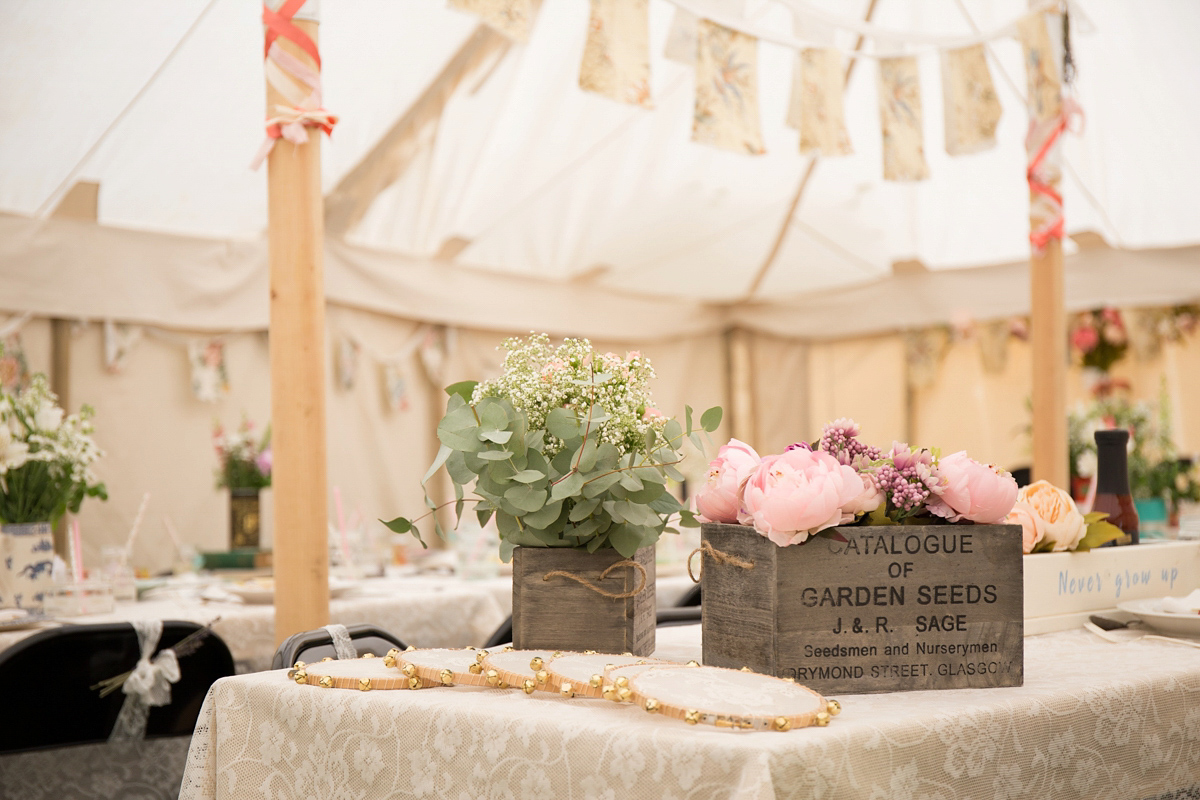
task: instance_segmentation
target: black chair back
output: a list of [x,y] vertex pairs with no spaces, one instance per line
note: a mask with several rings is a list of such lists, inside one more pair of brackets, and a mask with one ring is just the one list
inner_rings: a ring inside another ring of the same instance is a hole
[[701,584],[697,583],[685,592],[675,604],[676,607],[685,607],[700,606],[702,602]]
[[[141,655],[137,634],[127,622],[86,625],[73,625],[41,631],[0,652],[0,687],[5,687],[2,704],[4,724],[0,724],[0,754],[107,741],[126,695],[120,689],[103,698],[90,686],[133,669]],[[210,631],[194,652],[179,658],[181,679],[171,687],[171,703],[150,709],[146,737],[191,736],[208,689],[217,679],[234,675],[233,659],[225,643]],[[201,628],[193,622],[165,621],[157,650],[168,649]]]
[[484,649],[489,649],[511,643],[513,639],[513,619],[511,614],[504,623],[502,623],[490,637],[484,645]]
[[[326,657],[336,658],[336,652],[330,633],[322,628],[294,634],[282,642],[274,655],[272,662],[272,669],[290,668],[296,661],[316,662]],[[372,625],[359,624],[347,626],[347,632],[359,656],[369,653],[378,656],[384,656],[392,647],[403,651],[407,645],[390,633]]]
[[702,610],[700,606],[689,606],[664,609],[657,610],[656,627],[667,627],[683,625],[697,624],[701,622],[701,614]]

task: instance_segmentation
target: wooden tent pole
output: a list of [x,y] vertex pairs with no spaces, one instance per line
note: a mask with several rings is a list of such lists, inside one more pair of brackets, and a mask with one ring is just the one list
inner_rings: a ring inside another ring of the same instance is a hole
[[[271,376],[274,516],[275,634],[277,643],[295,633],[320,627],[329,622],[325,377],[325,308],[323,270],[324,219],[321,187],[319,130],[310,127],[307,144],[296,145],[281,137],[268,157],[268,229],[270,288],[270,372]],[[316,70],[314,60],[282,36],[276,42]],[[277,105],[291,105],[268,82],[267,107],[273,115]],[[316,42],[317,21],[297,18],[293,23]]]

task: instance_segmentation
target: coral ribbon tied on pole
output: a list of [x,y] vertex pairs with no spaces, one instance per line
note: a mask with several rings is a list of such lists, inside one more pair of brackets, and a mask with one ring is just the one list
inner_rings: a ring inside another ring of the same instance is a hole
[[[277,12],[264,3],[262,20],[266,27],[264,52],[266,77],[269,85],[291,105],[276,104],[275,113],[266,119],[266,139],[252,163],[252,168],[257,169],[267,157],[278,139],[283,138],[298,145],[308,141],[307,128],[318,128],[330,135],[339,118],[323,109],[320,76],[321,61],[316,43],[291,20],[306,0],[285,0]],[[316,65],[315,69],[282,48],[278,40],[282,37],[292,42],[311,58]]]
[[1048,157],[1065,132],[1072,129],[1072,122],[1083,119],[1083,111],[1072,98],[1063,98],[1060,114],[1045,120],[1031,120],[1026,142],[1026,147],[1029,158],[1027,177],[1031,193],[1035,198],[1031,216],[1035,222],[1030,234],[1030,241],[1036,252],[1041,252],[1051,239],[1062,239],[1064,235],[1064,221],[1063,198],[1057,186],[1061,181],[1057,160]]

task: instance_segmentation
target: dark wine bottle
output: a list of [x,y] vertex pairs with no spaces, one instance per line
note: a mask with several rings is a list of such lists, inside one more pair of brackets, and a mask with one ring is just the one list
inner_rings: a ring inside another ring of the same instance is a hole
[[1139,544],[1139,519],[1130,490],[1127,449],[1130,434],[1126,429],[1097,430],[1094,435],[1097,448],[1097,484],[1095,500],[1092,507],[1092,512],[1103,512],[1108,514],[1107,521],[1122,530],[1125,535],[1107,545]]

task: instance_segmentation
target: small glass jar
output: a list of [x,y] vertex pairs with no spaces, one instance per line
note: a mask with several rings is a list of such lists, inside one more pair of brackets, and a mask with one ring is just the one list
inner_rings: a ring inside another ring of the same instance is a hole
[[119,546],[106,546],[101,548],[102,563],[101,572],[102,578],[112,585],[112,595],[116,601],[135,601],[137,596],[134,569],[127,563],[124,548]]

